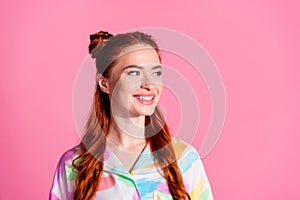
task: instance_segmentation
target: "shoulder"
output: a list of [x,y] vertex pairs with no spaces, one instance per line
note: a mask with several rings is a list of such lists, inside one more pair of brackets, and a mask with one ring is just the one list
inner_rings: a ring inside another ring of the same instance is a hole
[[72,199],[73,191],[74,193],[75,184],[74,182],[77,175],[77,172],[73,170],[73,166],[72,163],[74,159],[78,157],[79,153],[79,146],[77,146],[70,149],[68,150],[61,156],[57,166],[56,169],[54,176],[52,185],[49,196],[49,199]]
[[202,162],[198,152],[194,146],[180,139],[176,138],[174,138],[172,143],[176,155],[177,161],[178,166],[182,174],[191,174],[191,175],[196,172],[202,174],[200,175],[205,175],[205,170]]
[[61,157],[60,158],[58,165],[59,166],[65,166],[71,164],[72,164],[73,160],[78,157],[80,149],[78,144],[77,146],[74,147],[70,149],[63,153]]
[[173,143],[174,150],[178,155],[178,150],[180,154],[177,160],[178,166],[182,174],[183,179],[186,186],[192,199],[200,199],[213,200],[213,197],[209,181],[206,172],[205,168],[202,162],[198,152],[194,146],[184,141],[179,139],[175,139]]
[[59,177],[68,178],[66,177],[74,176],[74,172],[72,162],[78,157],[80,149],[79,146],[79,145],[70,149],[63,153],[59,160],[59,161],[56,168],[55,176]]
[[177,138],[173,138],[172,143],[177,160],[180,161],[186,159],[186,157],[188,157],[190,162],[194,160],[200,160],[200,157],[198,152],[194,146],[193,145],[186,142],[181,139]]

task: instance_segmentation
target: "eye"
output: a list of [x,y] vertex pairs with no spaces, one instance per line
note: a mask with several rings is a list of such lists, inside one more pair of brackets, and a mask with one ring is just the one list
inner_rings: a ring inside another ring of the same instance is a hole
[[139,73],[141,72],[137,71],[132,70],[134,71],[129,71],[127,74],[131,76],[137,76],[141,74]]
[[154,72],[153,75],[154,76],[161,76],[162,74],[162,72],[160,71],[156,71],[158,72]]

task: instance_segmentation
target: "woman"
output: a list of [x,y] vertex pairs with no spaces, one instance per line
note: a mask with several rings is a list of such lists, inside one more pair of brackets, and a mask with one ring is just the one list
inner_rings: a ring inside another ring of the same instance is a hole
[[154,40],[149,35],[139,32],[125,33],[114,36],[107,32],[101,31],[90,36],[89,52],[96,62],[97,72],[97,78],[93,106],[85,128],[85,133],[80,145],[66,152],[62,157],[57,167],[49,199],[74,199],[78,200],[99,199],[201,199],[213,199],[210,186],[204,168],[197,152],[193,147],[178,139],[172,138],[170,132],[158,107],[158,102],[163,89],[162,80],[161,60],[158,47]]

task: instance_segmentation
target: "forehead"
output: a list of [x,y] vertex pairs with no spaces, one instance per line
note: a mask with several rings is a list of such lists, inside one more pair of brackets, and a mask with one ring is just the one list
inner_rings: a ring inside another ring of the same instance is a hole
[[147,46],[142,46],[135,48],[126,50],[119,58],[118,60],[118,64],[119,66],[123,66],[125,67],[129,65],[137,65],[141,66],[145,65],[156,65],[160,63],[159,55],[158,54],[154,48]]

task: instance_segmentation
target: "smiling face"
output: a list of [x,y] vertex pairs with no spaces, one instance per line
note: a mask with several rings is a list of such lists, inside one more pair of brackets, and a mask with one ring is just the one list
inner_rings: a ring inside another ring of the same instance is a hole
[[160,98],[163,87],[162,84],[162,71],[159,57],[155,49],[148,46],[139,46],[138,48],[130,51],[119,58],[117,64],[112,69],[110,78],[107,80],[108,92],[110,99],[112,111],[114,116],[127,117],[134,117],[152,115]]

